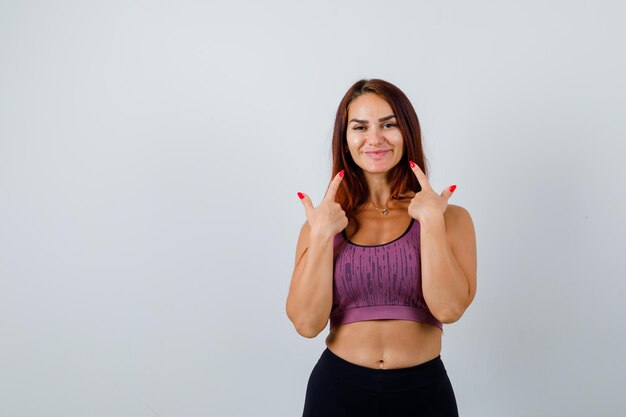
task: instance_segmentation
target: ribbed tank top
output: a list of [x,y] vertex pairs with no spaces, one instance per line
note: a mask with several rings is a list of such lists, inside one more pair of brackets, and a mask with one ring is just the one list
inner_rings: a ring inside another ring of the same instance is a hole
[[441,329],[443,325],[432,315],[423,297],[421,277],[420,234],[420,223],[412,218],[409,226],[401,236],[385,244],[370,246],[359,245],[349,241],[343,231],[334,236],[334,254],[333,303],[330,318],[330,329],[342,324],[366,320],[387,319],[398,319],[411,320],[431,324]]

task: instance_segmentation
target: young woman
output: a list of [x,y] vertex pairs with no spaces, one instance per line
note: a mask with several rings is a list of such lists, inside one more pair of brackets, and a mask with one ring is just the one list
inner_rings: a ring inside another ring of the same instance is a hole
[[295,265],[286,304],[286,313],[300,335],[310,338],[316,337],[330,321],[330,332],[326,340],[327,346],[310,375],[305,396],[303,417],[367,416],[458,416],[455,395],[440,356],[443,324],[457,322],[472,302],[476,291],[476,247],[473,223],[467,209],[447,203],[456,187],[452,185],[439,194],[429,185],[418,119],[410,102],[401,90],[385,80],[360,80],[347,91],[338,108],[333,135],[333,177],[320,204],[314,206],[307,194],[299,193],[307,219],[301,229],[296,249]]

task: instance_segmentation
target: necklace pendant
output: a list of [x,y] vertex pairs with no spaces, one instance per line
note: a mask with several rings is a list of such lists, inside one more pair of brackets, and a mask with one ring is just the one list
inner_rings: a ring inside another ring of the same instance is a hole
[[387,216],[389,211],[387,210],[389,209],[384,209],[383,211],[382,209],[382,214],[385,216]]

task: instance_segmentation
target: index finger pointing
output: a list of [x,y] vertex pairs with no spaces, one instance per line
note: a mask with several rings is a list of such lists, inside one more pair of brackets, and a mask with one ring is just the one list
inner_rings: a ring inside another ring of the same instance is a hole
[[344,170],[341,170],[333,179],[330,183],[327,190],[323,200],[330,201],[335,201],[336,194],[340,184],[344,175]]
[[417,164],[412,161],[409,161],[412,170],[417,178],[419,183],[420,183],[422,189],[432,189],[428,180],[428,179],[425,174]]

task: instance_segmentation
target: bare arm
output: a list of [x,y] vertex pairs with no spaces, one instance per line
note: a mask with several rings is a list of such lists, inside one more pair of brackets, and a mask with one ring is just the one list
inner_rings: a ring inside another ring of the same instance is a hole
[[444,215],[434,215],[421,219],[421,231],[422,289],[425,300],[434,316],[443,323],[451,323],[459,320],[474,298],[476,291],[476,247],[474,227],[469,213],[461,206],[449,205]]
[[308,196],[299,193],[308,221],[302,226],[297,244],[295,264],[286,305],[286,313],[300,335],[311,338],[318,335],[325,327],[329,319],[332,306],[333,292],[333,237],[348,225],[347,217],[339,204],[335,200],[336,193],[343,176],[342,170],[332,180],[322,201],[318,206],[314,207]]
[[458,320],[473,300],[476,290],[476,246],[474,228],[469,212],[460,206],[448,205],[448,201],[457,186],[447,188],[439,195],[432,188],[425,174],[418,165],[411,161],[410,165],[422,188],[412,199],[408,209],[410,216],[420,221],[420,241],[423,296],[432,314],[443,323],[451,323]]
[[296,260],[286,304],[287,315],[300,335],[311,338],[315,337],[326,327],[332,306],[333,254],[333,236],[325,236],[318,234],[312,234],[310,227],[306,221],[300,232],[296,250]]

